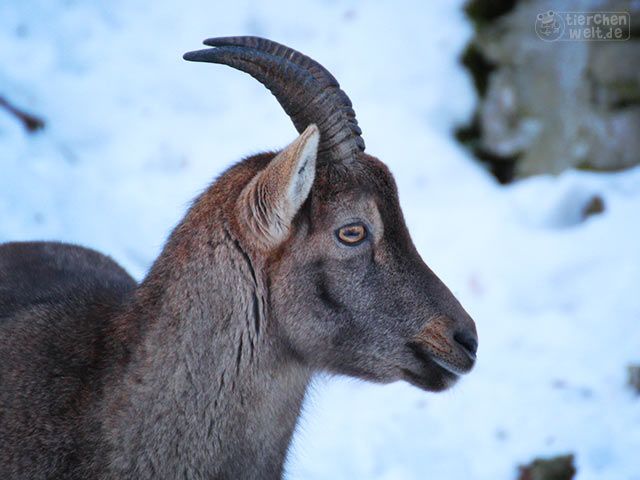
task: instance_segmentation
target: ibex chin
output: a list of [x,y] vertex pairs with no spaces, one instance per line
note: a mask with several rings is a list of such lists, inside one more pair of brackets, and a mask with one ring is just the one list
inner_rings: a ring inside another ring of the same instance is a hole
[[420,258],[405,226],[393,177],[383,162],[363,152],[365,147],[350,100],[327,70],[306,55],[274,42],[255,37],[229,37],[204,41],[210,48],[185,54],[186,60],[225,64],[248,73],[270,89],[301,135],[280,152],[257,154],[231,167],[198,198],[169,237],[163,250],[140,285],[112,260],[92,250],[59,243],[8,243],[0,246],[0,479],[174,479],[181,478],[252,479],[279,478],[308,384],[313,372],[326,371],[384,383],[403,379],[427,391],[443,391],[472,368],[478,343],[474,323],[453,295]]

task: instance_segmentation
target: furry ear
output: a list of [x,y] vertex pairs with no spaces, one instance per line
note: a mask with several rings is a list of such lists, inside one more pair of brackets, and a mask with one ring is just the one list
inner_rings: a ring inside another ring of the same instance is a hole
[[310,124],[298,138],[273,158],[267,166],[255,176],[243,190],[238,200],[237,209],[240,218],[250,228],[250,236],[255,239],[261,248],[269,250],[276,247],[287,238],[292,220],[308,196],[314,180],[319,139],[319,131],[315,124]]

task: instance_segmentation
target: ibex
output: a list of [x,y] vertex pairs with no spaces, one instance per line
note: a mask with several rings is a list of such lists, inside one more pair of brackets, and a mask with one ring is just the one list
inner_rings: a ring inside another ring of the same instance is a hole
[[308,383],[314,372],[326,371],[384,383],[405,380],[427,391],[443,391],[473,367],[477,346],[475,324],[453,295],[420,258],[404,222],[393,177],[383,162],[367,154],[351,103],[333,76],[316,61],[286,46],[258,37],[229,37],[204,41],[210,48],[185,54],[185,60],[225,64],[250,74],[273,92],[301,135],[282,151],[255,155],[231,167],[198,198],[169,237],[162,252],[139,285],[111,259],[92,250],[60,243],[10,243],[0,246],[0,479],[89,479],[254,479],[279,478]]

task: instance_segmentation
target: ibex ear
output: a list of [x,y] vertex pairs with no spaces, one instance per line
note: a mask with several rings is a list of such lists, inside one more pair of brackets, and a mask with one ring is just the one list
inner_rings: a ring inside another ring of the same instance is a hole
[[287,238],[292,220],[308,196],[314,180],[318,145],[320,134],[315,124],[310,124],[298,138],[274,157],[266,167],[255,176],[243,190],[238,200],[238,214],[245,225],[249,227],[249,235],[258,242],[259,247],[266,249],[274,248]]

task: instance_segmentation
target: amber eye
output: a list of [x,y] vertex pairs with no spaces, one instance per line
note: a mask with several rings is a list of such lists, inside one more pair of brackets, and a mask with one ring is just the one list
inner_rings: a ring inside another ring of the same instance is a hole
[[341,243],[350,246],[355,246],[360,244],[366,239],[367,235],[367,229],[363,224],[359,223],[354,223],[342,227],[336,230],[336,234]]

